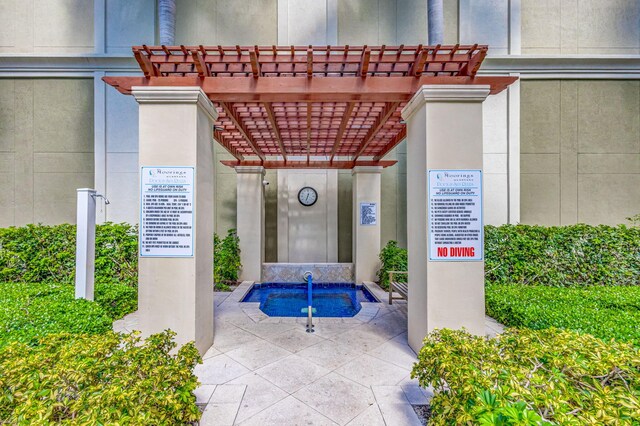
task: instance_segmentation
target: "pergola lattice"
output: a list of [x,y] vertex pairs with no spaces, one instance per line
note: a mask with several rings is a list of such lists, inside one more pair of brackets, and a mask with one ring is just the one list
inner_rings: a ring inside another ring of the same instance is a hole
[[145,77],[104,77],[104,81],[128,95],[134,86],[200,86],[218,109],[219,118],[214,129],[214,137],[236,160],[222,162],[228,166],[247,165],[261,165],[267,168],[352,168],[358,165],[392,165],[396,161],[384,161],[384,156],[406,137],[406,129],[399,113],[420,86],[427,84],[464,84],[491,85],[491,94],[500,93],[517,77],[476,76],[489,47],[475,44],[447,46],[205,46],[134,46],[133,52]]

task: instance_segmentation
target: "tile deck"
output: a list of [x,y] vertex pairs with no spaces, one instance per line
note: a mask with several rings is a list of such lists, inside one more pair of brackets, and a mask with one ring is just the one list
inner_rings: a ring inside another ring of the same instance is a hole
[[[403,300],[390,305],[385,302],[387,293],[374,284],[367,285],[382,303],[369,303],[353,318],[314,318],[315,334],[305,333],[306,318],[289,318],[269,317],[261,313],[257,307],[238,303],[252,284],[246,281],[231,293],[215,293],[215,331],[214,346],[203,356],[204,362],[194,370],[202,385],[196,391],[197,403],[204,408],[200,425],[368,425],[421,425],[410,404],[426,404],[431,395],[410,378],[410,370],[417,357],[407,343],[407,305]],[[137,312],[114,323],[114,330],[128,332],[137,328]],[[502,325],[487,317],[485,330],[489,336],[502,331]]]

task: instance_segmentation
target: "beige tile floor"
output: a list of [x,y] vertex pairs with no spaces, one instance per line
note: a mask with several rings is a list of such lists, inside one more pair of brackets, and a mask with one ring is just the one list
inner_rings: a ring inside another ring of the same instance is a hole
[[[269,317],[259,310],[258,303],[238,303],[252,284],[246,281],[231,293],[215,293],[215,343],[203,357],[203,363],[194,370],[202,385],[196,391],[197,403],[204,407],[200,425],[257,425],[261,426],[318,425],[375,425],[400,426],[421,425],[410,404],[427,404],[431,395],[409,377],[416,355],[407,345],[406,303],[400,301],[390,305],[384,302],[386,293],[374,284],[368,285],[383,303],[367,303],[355,318],[315,318],[315,334],[305,333],[305,318],[289,318]],[[137,327],[137,317],[136,313],[114,323],[114,330],[129,331]],[[492,335],[502,330],[502,326],[488,317],[486,324],[487,334]]]

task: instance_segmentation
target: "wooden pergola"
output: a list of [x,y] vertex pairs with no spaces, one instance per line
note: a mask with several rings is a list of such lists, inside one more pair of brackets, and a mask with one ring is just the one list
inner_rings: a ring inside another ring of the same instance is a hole
[[143,77],[104,76],[105,82],[125,94],[131,94],[132,88],[138,86],[199,86],[218,109],[219,117],[213,130],[214,138],[236,159],[221,162],[227,166],[260,165],[266,168],[335,168],[348,169],[362,165],[375,165],[387,167],[396,163],[382,159],[406,137],[406,127],[400,116],[401,110],[422,85],[490,85],[492,95],[500,92],[518,78],[501,76],[478,76],[477,72],[489,48],[478,44],[447,46],[222,46],[134,46],[133,53],[143,73]]

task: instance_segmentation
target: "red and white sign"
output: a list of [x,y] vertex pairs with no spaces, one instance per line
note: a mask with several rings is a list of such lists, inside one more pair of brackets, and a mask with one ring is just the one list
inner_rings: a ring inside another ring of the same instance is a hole
[[428,185],[429,201],[428,210],[429,259],[433,261],[483,261],[483,229],[482,206],[482,172],[478,170],[428,170]]

